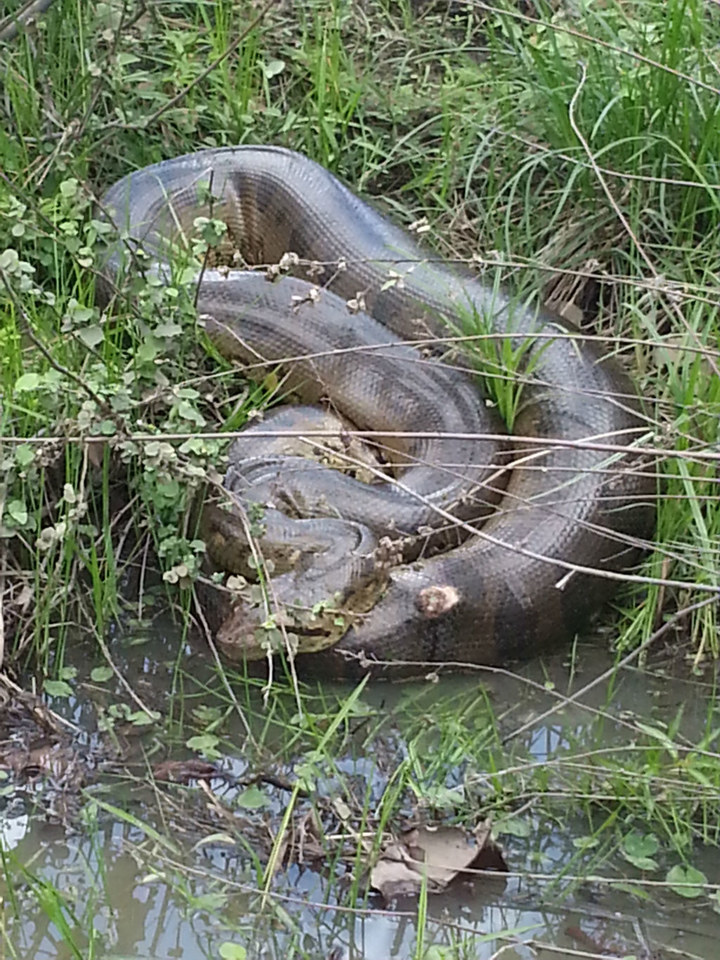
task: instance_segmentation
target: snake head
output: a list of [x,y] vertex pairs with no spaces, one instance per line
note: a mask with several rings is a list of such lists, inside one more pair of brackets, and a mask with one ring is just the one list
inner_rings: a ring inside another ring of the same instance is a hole
[[[281,601],[285,577],[280,577],[273,581],[272,598],[266,598],[258,585],[252,585],[231,600],[224,619],[216,631],[215,639],[222,654],[230,661],[237,662],[262,660],[275,653],[284,652],[291,656],[301,653],[315,653],[333,646],[348,630],[354,614],[342,608],[339,596],[323,599],[309,607]],[[272,612],[268,613],[268,600],[271,600]]]

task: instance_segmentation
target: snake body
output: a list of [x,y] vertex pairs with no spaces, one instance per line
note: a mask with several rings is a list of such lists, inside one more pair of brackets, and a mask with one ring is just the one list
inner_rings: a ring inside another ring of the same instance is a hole
[[[346,600],[363,596],[363,613],[330,649],[313,657],[322,668],[341,669],[348,657],[362,654],[385,661],[496,663],[530,655],[568,638],[607,597],[653,527],[652,483],[631,446],[645,431],[636,391],[619,364],[562,319],[517,304],[505,293],[452,264],[439,261],[320,166],[297,153],[278,147],[243,146],[205,150],[150,166],[126,176],[107,191],[100,205],[125,238],[111,246],[103,271],[115,281],[140,245],[159,269],[168,270],[168,240],[191,232],[196,217],[213,217],[226,223],[229,242],[247,264],[284,264],[294,274],[269,283],[264,274],[245,269],[199,271],[197,309],[210,336],[222,354],[252,363],[292,359],[288,383],[308,401],[327,398],[333,411],[360,429],[425,435],[391,442],[392,456],[403,464],[400,474],[370,486],[282,448],[263,435],[270,429],[285,432],[305,411],[292,408],[251,429],[233,448],[226,485],[245,510],[255,502],[262,513],[261,536],[286,545],[286,560],[269,584],[282,602],[312,605],[328,590]],[[513,427],[513,463],[500,480],[498,445],[483,437],[497,429],[469,376],[402,344],[470,326],[500,337],[523,364],[516,373],[522,384]],[[378,549],[395,537],[411,542],[420,525],[428,538],[455,519],[467,538],[448,552],[425,556],[406,552],[400,565],[378,563]],[[235,541],[250,549],[248,527],[219,508],[206,512],[208,540],[222,566],[237,568]],[[224,633],[256,627],[244,601],[233,603]],[[308,434],[327,421],[300,420]],[[475,522],[499,501],[482,528]]]

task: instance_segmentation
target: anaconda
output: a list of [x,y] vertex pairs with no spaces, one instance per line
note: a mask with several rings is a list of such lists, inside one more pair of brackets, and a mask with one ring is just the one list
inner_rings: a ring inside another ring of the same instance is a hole
[[[198,216],[223,221],[240,267],[198,269],[197,310],[221,353],[250,363],[286,361],[291,384],[309,400],[325,399],[342,420],[341,439],[350,428],[405,434],[400,440],[382,441],[404,464],[399,474],[372,486],[265,442],[274,419],[253,428],[233,448],[226,484],[245,511],[245,521],[218,508],[206,510],[206,537],[222,567],[240,569],[255,535],[280,544],[281,561],[268,585],[270,598],[317,611],[324,595],[363,611],[351,624],[335,616],[342,635],[330,650],[313,658],[324,669],[342,669],[347,659],[490,664],[530,656],[574,633],[610,594],[621,572],[634,563],[653,523],[653,485],[633,447],[646,430],[636,390],[618,362],[563,319],[522,304],[464,268],[438,259],[311,159],[279,147],[241,146],[206,150],[146,167],[123,178],[106,192],[100,205],[121,230],[103,269],[115,282],[141,246],[157,270],[169,276],[169,243],[190,234]],[[471,326],[497,338],[522,363],[511,375],[521,384],[514,418],[512,460],[504,474],[491,435],[497,428],[470,378],[400,342],[443,337]],[[230,648],[267,617],[243,600],[227,601],[220,636]],[[448,551],[414,558],[403,547],[442,526],[463,530],[465,540]],[[282,265],[289,274],[272,282],[246,265]],[[288,424],[297,411],[275,420],[275,429],[286,433]],[[301,420],[305,435],[324,431],[311,421]],[[475,521],[499,500],[482,527]],[[312,615],[297,622],[312,634]],[[255,531],[247,515],[257,505]],[[402,545],[390,561],[394,539]]]

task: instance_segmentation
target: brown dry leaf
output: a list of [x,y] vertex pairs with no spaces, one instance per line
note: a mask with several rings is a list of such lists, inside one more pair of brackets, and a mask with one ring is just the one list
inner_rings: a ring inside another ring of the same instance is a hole
[[412,829],[384,847],[380,857],[371,872],[371,886],[380,892],[386,900],[418,893],[426,876],[429,893],[441,893],[455,878],[470,869],[492,869],[507,872],[507,867],[498,847],[490,838],[490,827],[484,824],[471,834],[457,827],[433,827],[425,825]]

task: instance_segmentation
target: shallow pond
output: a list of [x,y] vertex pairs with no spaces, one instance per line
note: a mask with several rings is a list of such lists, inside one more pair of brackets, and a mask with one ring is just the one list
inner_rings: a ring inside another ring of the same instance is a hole
[[[716,847],[667,841],[684,833],[679,823],[658,831],[658,817],[643,831],[643,810],[678,790],[675,810],[700,820],[712,810],[704,795],[682,808],[682,785],[686,770],[688,794],[701,778],[688,758],[716,716],[703,683],[625,669],[596,684],[574,703],[564,700],[612,667],[612,661],[592,647],[524,666],[516,677],[501,671],[429,682],[306,686],[300,700],[283,676],[268,695],[261,682],[221,676],[205,655],[185,647],[172,628],[129,632],[111,644],[113,659],[138,701],[106,674],[101,653],[79,643],[66,681],[72,694],[46,698],[54,711],[71,724],[68,744],[47,764],[34,736],[32,756],[41,773],[16,764],[0,783],[0,813],[3,958],[181,958],[401,958],[511,960],[615,956],[717,958],[720,935],[717,889],[720,871]],[[376,855],[375,838],[422,821],[452,825],[465,832],[490,815],[509,872],[462,874],[442,892],[383,900],[369,889],[367,867]],[[664,883],[669,869],[684,862],[703,872],[709,884],[690,900]],[[212,762],[201,781],[189,760]],[[160,716],[147,724],[140,704]],[[23,739],[21,727],[10,732],[14,747]]]

